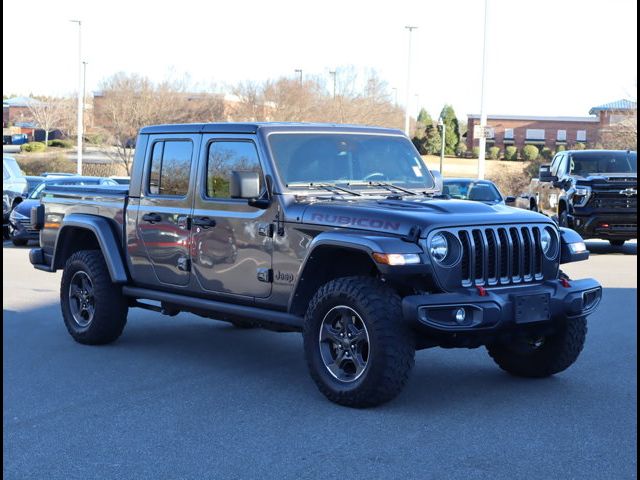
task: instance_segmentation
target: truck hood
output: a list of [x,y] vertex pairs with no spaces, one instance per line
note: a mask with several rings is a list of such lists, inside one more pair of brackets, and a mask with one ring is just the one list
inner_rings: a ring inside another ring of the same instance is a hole
[[637,187],[637,173],[597,173],[584,177],[577,177],[575,182],[579,185],[591,185],[617,187]]
[[378,199],[362,199],[342,201],[318,201],[307,206],[302,214],[301,223],[373,231],[406,235],[413,226],[419,227],[425,236],[428,230],[438,227],[500,224],[527,223],[552,223],[548,217],[534,212],[501,205],[490,205],[479,202],[459,200],[431,199],[427,197],[400,200]]

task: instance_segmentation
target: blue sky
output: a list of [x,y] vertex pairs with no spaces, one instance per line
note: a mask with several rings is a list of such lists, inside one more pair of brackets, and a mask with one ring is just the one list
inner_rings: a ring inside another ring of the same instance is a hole
[[[87,68],[87,90],[95,90],[100,79],[118,71],[137,72],[155,80],[186,75],[202,87],[213,85],[219,87],[242,80],[259,80],[282,75],[295,76],[294,69],[303,69],[303,75],[321,75],[330,85],[329,71],[351,64],[361,71],[374,68],[389,85],[390,95],[396,87],[400,104],[405,104],[408,36],[405,25],[419,26],[413,34],[412,86],[409,93],[412,113],[421,105],[435,116],[445,102],[453,105],[459,117],[480,111],[483,0],[401,1],[392,2],[351,0],[295,1],[284,0],[231,2],[182,0],[174,1],[111,0],[107,2],[64,0],[32,0],[27,6],[19,2],[3,2],[3,93],[66,94],[77,89],[77,26],[68,19],[83,19],[83,47]],[[486,102],[488,114],[585,115],[592,106],[622,98],[637,98],[637,5],[635,0],[489,0],[488,55]]]

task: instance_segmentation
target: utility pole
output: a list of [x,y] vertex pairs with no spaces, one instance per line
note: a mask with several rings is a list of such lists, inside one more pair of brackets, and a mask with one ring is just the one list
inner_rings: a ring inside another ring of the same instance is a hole
[[329,74],[332,75],[333,79],[333,99],[337,98],[336,97],[336,73],[338,73],[334,70],[335,71],[329,71]]
[[77,173],[82,175],[83,127],[83,112],[84,108],[83,101],[83,73],[82,50],[82,39],[81,20],[69,20],[73,23],[77,23],[78,27],[78,82],[77,105]]
[[393,87],[392,90],[394,93],[394,105],[397,109],[398,103],[398,91],[396,87]]
[[295,69],[295,71],[298,75],[299,73],[299,83],[301,87],[302,85],[302,69]]
[[82,97],[83,117],[83,123],[85,115],[84,114],[86,106],[86,69],[88,62],[84,61],[82,62],[83,66],[83,82]]
[[438,125],[441,129],[442,132],[441,137],[441,141],[440,164],[440,174],[443,175],[443,166],[445,149],[446,129],[446,125],[445,125],[443,117],[441,116],[438,121]]
[[487,53],[486,49],[487,37],[488,0],[485,0],[484,28],[483,37],[483,46],[482,69],[481,92],[480,126],[482,131],[482,134],[479,140],[478,179],[484,179],[485,173],[485,162],[486,146],[485,129],[487,121],[487,117],[485,107],[485,101],[484,97],[486,76],[486,63]]
[[409,137],[409,111],[410,95],[410,91],[411,57],[411,46],[412,30],[419,28],[416,26],[404,26],[409,32],[408,54],[407,75],[406,95],[405,116],[405,134]]

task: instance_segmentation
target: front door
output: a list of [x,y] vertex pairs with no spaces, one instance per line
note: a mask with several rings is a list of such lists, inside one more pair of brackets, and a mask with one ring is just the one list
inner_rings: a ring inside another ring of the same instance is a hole
[[248,297],[268,297],[271,292],[272,230],[269,226],[275,217],[275,201],[269,209],[264,210],[249,206],[247,200],[230,198],[229,183],[232,171],[260,171],[264,192],[264,178],[261,167],[258,146],[253,135],[202,135],[203,148],[198,170],[198,180],[192,217],[192,251],[193,273],[198,286],[205,293],[222,293]]
[[148,168],[144,173],[136,225],[138,237],[145,251],[144,258],[147,263],[141,283],[155,285],[186,286],[190,279],[190,242],[189,219],[191,214],[195,181],[195,174],[199,144],[199,135],[167,135],[150,137],[145,164]]

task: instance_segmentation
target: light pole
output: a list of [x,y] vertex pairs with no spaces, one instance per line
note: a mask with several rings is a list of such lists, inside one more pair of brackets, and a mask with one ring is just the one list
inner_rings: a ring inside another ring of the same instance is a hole
[[295,73],[299,74],[299,81],[301,87],[302,85],[302,70],[300,69],[295,69]]
[[404,26],[409,32],[408,54],[407,75],[406,94],[405,117],[405,134],[409,137],[409,111],[410,95],[410,91],[411,57],[411,35],[413,30],[419,28],[416,26]]
[[488,6],[488,0],[485,0],[484,30],[483,33],[483,46],[482,69],[481,92],[480,126],[482,131],[479,141],[478,177],[480,179],[484,179],[485,173],[485,154],[486,146],[485,129],[487,121],[487,117],[485,109],[485,104],[484,95],[486,75],[486,61],[487,53],[486,49],[487,39],[487,28]]
[[438,125],[441,129],[442,133],[441,134],[441,142],[440,163],[440,173],[442,176],[443,172],[443,165],[445,149],[446,129],[442,116],[441,116],[438,121]]
[[82,62],[83,66],[83,78],[82,99],[82,107],[83,113],[82,117],[84,122],[84,112],[86,105],[86,69],[88,62],[84,61]]
[[78,27],[78,83],[77,106],[77,173],[82,175],[82,152],[83,144],[82,146],[83,132],[83,108],[84,110],[83,101],[83,67],[81,41],[82,39],[81,20],[69,20],[73,23],[77,23]]
[[333,79],[333,99],[335,99],[336,95],[336,72],[335,70],[333,71],[329,71],[329,74],[332,75]]
[[398,103],[398,91],[396,87],[393,87],[392,90],[394,93],[394,105],[397,109]]

